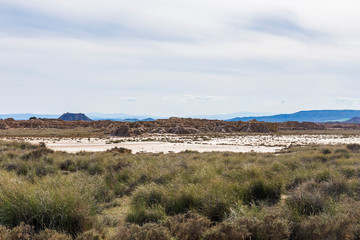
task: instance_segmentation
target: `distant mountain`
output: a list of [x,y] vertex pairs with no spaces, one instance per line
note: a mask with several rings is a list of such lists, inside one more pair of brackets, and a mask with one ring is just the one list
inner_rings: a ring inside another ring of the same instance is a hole
[[126,118],[128,119],[124,119],[121,121],[128,122],[134,122],[141,121],[139,119],[135,118]]
[[142,119],[132,118],[129,118],[125,119],[119,121],[130,122],[145,121],[154,121],[154,119],[150,118]]
[[93,121],[85,115],[86,114],[80,113],[71,113],[67,112],[69,113],[65,113],[58,118],[65,121]]
[[151,118],[147,118],[145,119],[140,120],[142,121],[155,121],[155,119]]
[[347,123],[360,124],[360,117],[354,117],[348,120],[343,122],[343,123]]
[[118,113],[113,114],[93,113],[87,113],[86,115],[93,120],[106,120],[119,121],[123,121],[127,119],[137,119],[137,121],[144,121],[140,119],[145,119],[150,118],[154,120],[159,118],[157,117],[146,115],[133,115]]
[[226,120],[229,121],[249,121],[256,118],[257,121],[272,122],[298,121],[301,122],[307,121],[310,122],[326,122],[343,121],[355,117],[360,116],[360,110],[313,110],[309,111],[302,111],[290,114],[282,114],[269,116],[239,117]]
[[[153,121],[160,118],[156,117],[147,115],[138,115],[120,114],[122,113],[114,114],[90,113],[86,113],[86,115],[89,119],[94,120],[103,120],[120,121],[124,121],[127,119],[132,119],[135,121]],[[16,120],[27,120],[33,117],[47,119],[58,119],[61,114],[47,114],[25,113],[16,113],[14,114],[0,114],[0,119],[3,119],[12,118]]]
[[193,115],[188,117],[193,118],[205,119],[214,120],[224,120],[233,118],[238,117],[258,116],[270,115],[268,114],[270,113],[263,113],[245,112],[237,112],[239,113],[223,114],[203,115]]
[[52,119],[56,119],[61,115],[47,114],[42,114],[24,113],[18,113],[16,114],[0,114],[0,119],[3,119],[12,118],[16,120],[27,120],[32,117],[41,118]]

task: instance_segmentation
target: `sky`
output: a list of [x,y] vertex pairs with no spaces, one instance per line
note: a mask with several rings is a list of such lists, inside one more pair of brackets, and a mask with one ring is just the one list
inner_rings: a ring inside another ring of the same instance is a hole
[[329,0],[254,0],[250,1],[236,0],[77,0],[0,0],[0,72],[1,100],[0,113],[42,113],[89,112],[140,114],[160,116],[182,116],[244,112],[289,113],[301,110],[322,109],[360,109],[360,1],[350,0],[337,1]]

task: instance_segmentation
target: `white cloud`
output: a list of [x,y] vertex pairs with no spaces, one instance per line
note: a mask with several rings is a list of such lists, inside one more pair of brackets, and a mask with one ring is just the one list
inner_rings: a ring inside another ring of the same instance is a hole
[[168,101],[218,101],[223,100],[229,97],[219,96],[213,96],[195,95],[182,95],[180,96],[166,96],[162,97],[163,100]]
[[135,102],[140,100],[142,98],[136,97],[119,97],[117,98],[119,101],[128,102]]
[[[335,107],[360,107],[358,100],[348,100],[356,95],[360,86],[358,65],[360,58],[360,16],[358,12],[359,2],[354,0],[340,2],[333,0],[304,1],[230,0],[180,0],[168,1],[158,0],[108,1],[90,0],[65,1],[61,0],[45,1],[0,0],[0,81],[3,91],[0,100],[5,101],[17,93],[20,102],[28,102],[31,97],[31,104],[6,104],[1,111],[13,112],[46,111],[54,112],[54,106],[44,107],[40,98],[42,91],[51,100],[56,97],[56,107],[61,113],[75,102],[87,112],[115,112],[117,102],[132,103],[129,107],[125,103],[119,111],[145,113],[178,111],[190,114],[208,113],[249,111],[254,112],[294,111],[304,107],[330,108]],[[333,100],[338,96],[345,96],[342,100]],[[70,91],[75,95],[64,98]]]
[[360,107],[360,98],[341,97],[337,97],[339,98],[335,98],[335,102],[344,106],[355,107]]

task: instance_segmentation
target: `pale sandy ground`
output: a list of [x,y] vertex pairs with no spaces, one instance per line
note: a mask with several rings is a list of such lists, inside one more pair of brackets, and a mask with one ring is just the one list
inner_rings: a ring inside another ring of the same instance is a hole
[[59,151],[64,151],[73,153],[81,151],[104,151],[116,147],[124,147],[132,150],[133,153],[143,152],[160,153],[179,152],[189,150],[201,152],[221,151],[238,152],[276,152],[291,145],[327,144],[332,145],[339,144],[360,143],[360,136],[326,135],[282,135],[278,136],[272,135],[250,135],[215,137],[205,137],[205,138],[194,136],[158,135],[152,135],[154,136],[127,138],[116,138],[114,137],[106,139],[87,138],[79,139],[61,138],[63,139],[51,138],[15,138],[5,140],[23,140],[34,143],[45,142],[47,146],[51,149]]

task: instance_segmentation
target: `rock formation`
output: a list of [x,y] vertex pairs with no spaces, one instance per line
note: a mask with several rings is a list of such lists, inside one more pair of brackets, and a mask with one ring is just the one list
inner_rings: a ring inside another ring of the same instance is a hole
[[37,119],[17,121],[12,119],[0,120],[0,129],[17,128],[49,128],[62,129],[85,128],[93,128],[113,136],[122,136],[120,137],[136,136],[144,134],[177,134],[220,133],[234,133],[238,132],[261,133],[269,133],[287,130],[321,130],[333,128],[354,129],[360,130],[360,124],[332,123],[293,122],[274,123],[253,121],[245,122],[239,121],[235,122],[231,122],[216,120],[195,119],[185,118],[171,118],[169,119],[162,119],[154,121],[126,122],[104,120],[106,121],[66,121],[58,119]]
[[0,129],[5,130],[3,129],[8,129],[9,128],[5,121],[1,121],[0,124]]
[[63,114],[58,118],[65,121],[93,121],[85,115],[86,114],[80,113],[70,113],[68,112]]

